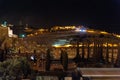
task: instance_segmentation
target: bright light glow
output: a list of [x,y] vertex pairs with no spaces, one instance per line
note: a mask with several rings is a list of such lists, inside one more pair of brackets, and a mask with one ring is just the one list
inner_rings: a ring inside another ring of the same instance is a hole
[[83,29],[82,31],[81,29],[81,32],[85,32],[87,31]]
[[119,38],[120,38],[120,35],[114,35]]
[[20,33],[19,37],[23,38],[27,36],[25,34],[21,34]]
[[55,46],[59,46],[64,45],[69,42],[65,39],[62,39],[57,41],[52,45]]
[[87,31],[86,28],[76,28],[76,30],[74,31],[79,32],[86,32]]
[[78,32],[81,30],[78,28],[77,27],[75,31]]
[[38,31],[42,32],[46,30],[44,29],[39,29]]
[[107,32],[103,31],[99,32],[103,34],[109,34]]
[[29,36],[35,36],[32,34],[28,34],[30,35],[26,35]]
[[11,37],[13,36],[13,30],[11,30],[8,26],[8,36]]
[[73,46],[69,44],[68,44],[63,47],[68,47]]
[[96,32],[93,30],[87,30],[87,32],[92,33]]
[[60,47],[60,44],[53,44],[55,45],[51,45],[54,47]]
[[3,24],[1,24],[2,27],[7,27]]
[[52,46],[57,48],[62,47],[68,47],[73,46],[69,44],[65,45],[61,45],[57,44]]
[[117,44],[113,44],[113,47],[118,47],[118,45]]
[[33,60],[34,60],[34,56],[31,56],[30,59]]
[[7,22],[5,20],[3,24],[0,25],[3,27],[7,27]]
[[74,26],[56,26],[51,29],[53,30],[71,30],[77,28]]
[[[119,45],[115,44],[110,44],[109,42],[108,46],[111,47],[117,47]],[[102,45],[106,47],[107,47],[107,43],[106,43],[104,44]]]
[[23,37],[25,37],[24,33],[22,36]]

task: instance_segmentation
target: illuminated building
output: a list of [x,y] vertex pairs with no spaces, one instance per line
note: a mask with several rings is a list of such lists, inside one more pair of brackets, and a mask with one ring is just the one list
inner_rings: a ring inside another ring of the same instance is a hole
[[1,44],[0,48],[4,49],[6,47],[11,47],[12,41],[12,39],[17,38],[17,35],[13,34],[13,30],[12,30],[8,27],[6,27],[0,26],[0,44]]
[[14,30],[10,29],[10,27],[5,26],[7,27],[1,26],[0,25],[0,30],[1,38],[4,37],[17,37],[14,33],[13,35],[13,31]]
[[45,31],[45,29],[39,29],[35,31],[28,35],[28,37],[22,39],[24,40],[26,44],[22,44],[24,45],[28,45],[29,46],[25,48],[24,46],[23,47],[23,53],[24,51],[28,51],[32,52],[34,48],[38,54],[40,50],[41,50],[45,51],[47,48],[51,48],[55,58],[59,58],[60,56],[60,50],[63,49],[67,51],[69,56],[69,58],[74,58],[76,54],[76,48],[78,44],[76,43],[79,42],[79,54],[86,59],[89,58],[93,58],[97,57],[98,58],[101,54],[102,53],[104,59],[109,62],[115,62],[117,58],[119,51],[120,44],[120,40],[119,35],[113,34],[103,31],[91,29],[81,26],[77,27],[73,26],[68,27],[70,26],[64,27],[56,26],[52,28],[51,27],[50,33],[47,29],[44,33],[40,31]]
[[[59,58],[60,56],[61,49],[67,50],[69,58],[74,58],[76,54],[76,49],[78,45],[79,47],[79,53],[81,56],[82,57],[86,59],[89,58],[99,58],[99,57],[101,54],[101,52],[103,57],[107,62],[111,62],[115,63],[116,60],[118,55],[119,55],[120,41],[119,35],[114,34],[103,31],[91,29],[81,26],[77,27],[73,26],[67,26],[63,27],[59,26],[54,26],[56,27],[52,27],[51,30],[45,29],[39,29],[35,30],[33,29],[27,28],[25,32],[29,32],[31,33],[22,39],[19,39],[15,44],[17,45],[15,46],[17,51],[15,52],[18,52],[18,50],[21,50],[21,53],[25,53],[26,51],[32,54],[35,49],[37,54],[38,53],[39,54],[42,50],[45,54],[46,50],[46,49],[50,48],[53,54],[54,58]],[[78,43],[80,44],[77,44]]]

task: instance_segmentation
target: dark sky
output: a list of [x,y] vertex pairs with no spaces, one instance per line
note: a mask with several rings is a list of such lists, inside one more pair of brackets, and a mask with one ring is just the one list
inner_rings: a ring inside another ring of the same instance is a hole
[[74,25],[78,26],[79,25],[83,25],[87,26],[91,28],[101,29],[107,31],[116,33],[120,33],[120,0],[0,0],[0,22],[4,21],[5,19],[8,23],[15,24],[19,24],[20,19],[23,23],[24,24],[35,25],[46,26],[63,25]]

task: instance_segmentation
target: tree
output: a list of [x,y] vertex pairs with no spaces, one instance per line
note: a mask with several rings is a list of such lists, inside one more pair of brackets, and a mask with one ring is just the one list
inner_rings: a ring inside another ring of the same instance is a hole
[[[2,47],[4,42],[6,39],[5,35],[3,33],[0,37],[0,61],[4,61],[5,56],[4,55],[4,51],[3,47]],[[2,49],[1,50],[1,48],[2,48]]]
[[47,72],[48,71],[50,70],[51,58],[50,54],[50,50],[48,48],[46,56],[46,68],[45,66]]
[[22,58],[9,59],[0,63],[0,77],[1,75],[3,79],[8,80],[20,80],[21,76],[23,76],[25,78],[30,74],[31,70],[30,66],[26,58],[24,57],[20,57]]
[[68,56],[67,52],[62,50],[61,53],[61,59],[60,57],[61,61],[61,65],[62,64],[65,71],[68,69]]
[[120,67],[120,42],[118,45],[118,50],[117,59],[116,59],[114,67]]
[[28,75],[31,74],[31,68],[29,62],[28,63],[27,58],[23,57],[21,57],[20,59],[19,57],[20,67],[23,74],[24,78],[27,78]]
[[4,61],[4,50],[2,49],[0,49],[0,60],[1,62]]
[[[77,52],[75,58],[73,60],[76,64],[80,62],[81,61],[81,57],[79,53],[78,52],[78,51]],[[78,50],[78,49],[80,48],[76,49]]]
[[74,36],[70,36],[73,37],[74,37],[71,41],[71,43],[75,43],[76,45],[76,55],[74,59],[72,60],[76,63],[78,63],[82,60],[81,59],[79,52],[79,44],[81,41],[81,37],[78,35]]

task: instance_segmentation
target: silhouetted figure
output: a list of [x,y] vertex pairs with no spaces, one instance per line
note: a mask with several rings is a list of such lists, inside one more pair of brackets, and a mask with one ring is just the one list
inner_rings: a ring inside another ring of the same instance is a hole
[[80,80],[81,75],[79,71],[76,69],[75,70],[72,74],[72,80]]

